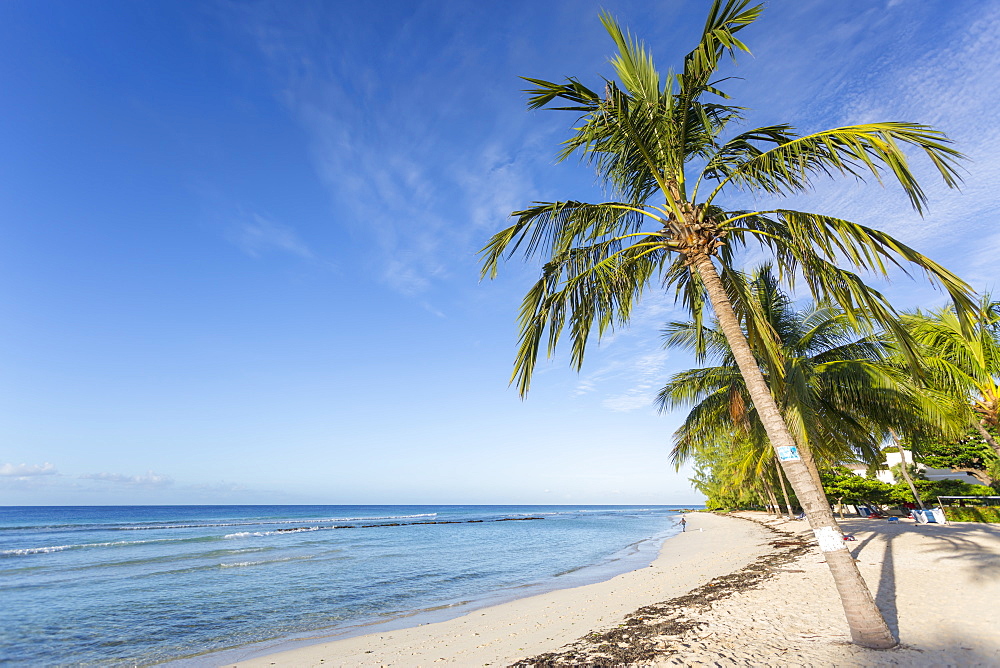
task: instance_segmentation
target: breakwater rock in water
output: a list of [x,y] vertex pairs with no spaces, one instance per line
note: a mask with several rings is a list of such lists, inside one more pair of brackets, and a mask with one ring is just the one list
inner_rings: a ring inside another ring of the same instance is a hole
[[[443,521],[429,521],[398,523],[386,523],[363,525],[336,525],[325,528],[335,529],[373,528],[424,525],[462,524],[492,522],[519,521],[542,520],[544,517],[524,517],[522,518],[504,518],[489,520],[465,520]],[[274,533],[292,533],[316,530],[323,527],[295,527],[293,528],[284,528],[275,530]]]

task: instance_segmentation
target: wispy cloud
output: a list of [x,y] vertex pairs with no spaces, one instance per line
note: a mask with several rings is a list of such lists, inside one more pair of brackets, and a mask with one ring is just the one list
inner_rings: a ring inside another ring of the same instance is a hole
[[[994,121],[996,107],[1000,104],[1000,91],[991,77],[982,74],[1000,70],[1000,52],[994,47],[1000,37],[1000,3],[984,3],[955,8],[967,16],[941,28],[932,44],[921,40],[920,24],[929,21],[941,8],[914,2],[912,14],[901,15],[899,7],[883,10],[869,9],[872,27],[892,23],[892,34],[899,48],[890,48],[875,35],[891,31],[873,28],[855,39],[854,60],[870,62],[868,67],[845,68],[852,73],[864,72],[863,79],[827,81],[824,70],[817,74],[814,62],[800,62],[801,69],[790,73],[785,90],[796,89],[815,95],[816,101],[799,109],[808,118],[821,118],[829,125],[896,120],[927,123],[947,133],[958,149],[970,157],[961,192],[947,188],[931,164],[921,155],[913,154],[913,168],[929,199],[928,213],[923,219],[913,211],[899,187],[888,179],[884,188],[870,178],[868,184],[853,184],[849,180],[819,181],[815,193],[786,200],[788,205],[831,214],[870,224],[900,237],[907,242],[940,255],[934,244],[948,244],[963,234],[982,232],[1000,210],[995,199],[995,184],[1000,178],[1000,127]],[[821,90],[809,83],[823,81]]]
[[49,475],[56,475],[57,471],[51,463],[47,462],[40,465],[30,465],[23,463],[17,465],[10,463],[6,463],[0,466],[0,476],[19,477],[29,477]]
[[657,392],[664,382],[664,369],[669,356],[668,352],[660,350],[637,358],[629,370],[630,374],[634,377],[634,385],[625,391],[608,397],[602,401],[602,406],[610,410],[618,412],[627,412],[649,407],[653,404]]
[[154,473],[152,470],[143,475],[125,475],[117,473],[110,473],[106,472],[82,474],[77,477],[81,479],[92,480],[111,483],[147,487],[165,487],[173,484],[173,479],[166,475]]
[[[458,183],[464,190],[469,219],[473,225],[481,234],[494,229],[505,222],[510,213],[523,207],[530,201],[535,187],[522,157],[512,151],[515,147],[493,138],[473,158],[475,164],[482,168],[466,170],[456,174]],[[537,132],[527,132],[523,141],[531,149],[523,149],[530,153],[538,154]]]
[[186,486],[186,488],[195,491],[205,493],[211,493],[228,494],[245,492],[249,490],[247,486],[237,483],[224,482],[198,484]]
[[[459,272],[467,276],[475,251],[485,242],[486,234],[531,198],[531,166],[524,159],[538,133],[509,131],[527,121],[517,90],[517,77],[504,69],[501,88],[486,72],[494,72],[522,52],[512,45],[508,51],[484,50],[476,36],[485,28],[486,14],[470,13],[452,5],[408,4],[391,23],[382,23],[378,14],[356,6],[343,12],[307,3],[295,18],[262,5],[245,5],[235,9],[270,69],[277,94],[306,133],[316,174],[328,193],[338,223],[356,237],[368,241],[373,275],[392,289],[408,296],[422,295]],[[545,161],[550,163],[553,146],[546,145]],[[428,28],[440,34],[425,35]]]
[[652,391],[652,386],[644,384],[628,390],[624,393],[611,396],[602,401],[602,406],[609,410],[617,412],[629,412],[649,407],[652,403],[656,393]]
[[233,236],[236,244],[246,253],[252,257],[258,257],[268,252],[275,251],[288,253],[305,258],[313,258],[313,253],[299,237],[293,228],[267,219],[254,213],[250,220],[241,224],[237,227]]
[[595,394],[603,408],[618,412],[627,412],[651,407],[656,394],[667,378],[670,353],[662,348],[661,329],[667,321],[687,318],[685,313],[674,304],[671,296],[653,291],[636,309],[628,327],[617,331],[606,338],[588,354],[588,364],[573,390],[573,397]]
[[[997,269],[1000,262],[1000,233],[995,233],[978,239],[975,250],[968,255],[968,263],[963,269],[963,276],[983,291],[997,292],[999,274]],[[1000,294],[995,294],[994,297],[1000,297]]]

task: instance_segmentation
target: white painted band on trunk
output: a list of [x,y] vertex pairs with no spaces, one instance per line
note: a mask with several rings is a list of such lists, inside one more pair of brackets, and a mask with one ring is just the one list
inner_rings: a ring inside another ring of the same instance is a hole
[[843,535],[839,531],[832,527],[820,527],[813,530],[822,552],[829,552],[844,549]]

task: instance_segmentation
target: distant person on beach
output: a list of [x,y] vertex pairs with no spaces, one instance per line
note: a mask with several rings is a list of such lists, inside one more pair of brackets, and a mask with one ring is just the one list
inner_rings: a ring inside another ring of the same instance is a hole
[[686,519],[682,516],[680,523],[680,524],[682,528],[682,532],[686,532],[686,523],[687,525]]

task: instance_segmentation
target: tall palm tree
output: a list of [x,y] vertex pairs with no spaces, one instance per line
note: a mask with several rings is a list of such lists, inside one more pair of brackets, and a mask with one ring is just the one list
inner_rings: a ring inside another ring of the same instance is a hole
[[929,159],[949,187],[958,184],[956,162],[960,157],[943,134],[925,125],[902,122],[867,123],[800,135],[789,125],[773,125],[741,132],[724,140],[722,134],[742,114],[713,80],[723,56],[749,50],[736,36],[759,17],[763,5],[750,6],[749,0],[714,0],[697,46],[686,56],[680,73],[661,77],[646,46],[623,31],[609,14],[600,18],[619,49],[611,63],[618,80],[605,80],[599,93],[572,77],[561,84],[530,78],[529,108],[557,107],[578,114],[579,120],[560,157],[578,154],[591,163],[616,199],[598,204],[575,201],[544,202],[514,213],[516,223],[493,236],[484,249],[484,275],[495,276],[499,262],[519,249],[546,257],[540,280],[528,291],[520,311],[521,339],[513,377],[522,395],[527,391],[543,337],[551,354],[565,328],[571,332],[573,365],[581,366],[591,331],[603,332],[628,322],[633,306],[655,280],[676,289],[680,299],[698,318],[707,297],[732,350],[769,439],[806,514],[835,579],[855,642],[869,647],[890,648],[894,640],[844,543],[826,498],[804,463],[760,370],[751,347],[774,351],[774,341],[765,336],[747,341],[726,288],[737,252],[753,240],[772,253],[782,277],[800,276],[816,298],[838,304],[853,319],[877,322],[894,331],[900,330],[888,301],[840,263],[885,273],[891,265],[915,264],[950,293],[961,315],[972,306],[966,285],[956,276],[904,244],[878,230],[838,218],[776,207],[765,211],[728,210],[720,198],[731,191],[754,191],[776,196],[807,191],[816,177],[838,174],[895,178],[919,213],[927,199],[910,168],[904,147],[915,149]]

